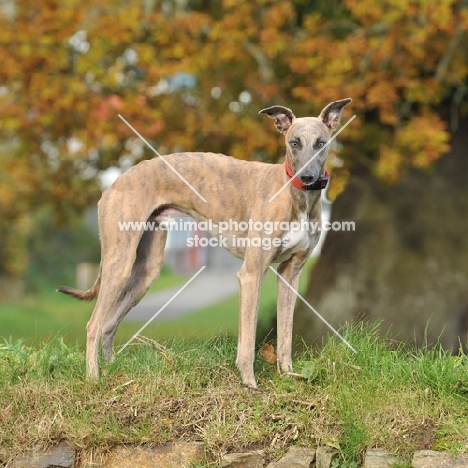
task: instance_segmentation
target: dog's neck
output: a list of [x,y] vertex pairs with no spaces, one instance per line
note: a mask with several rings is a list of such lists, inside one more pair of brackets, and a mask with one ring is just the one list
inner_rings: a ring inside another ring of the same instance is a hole
[[[321,201],[321,190],[315,190],[311,191],[301,190],[297,188],[291,184],[289,184],[288,190],[291,200],[291,204],[293,211],[296,215],[303,214],[305,213],[309,219],[315,218],[313,214],[317,212],[317,204],[320,205]],[[284,171],[284,180],[287,181],[290,179]]]
[[[306,213],[309,218],[313,218],[315,213],[317,213],[317,204],[320,205],[321,195],[321,189],[307,189],[307,187],[298,180],[298,177],[294,177],[294,173],[291,168],[288,162],[287,156],[283,165],[284,177],[286,181],[291,181],[288,188],[292,201],[293,211],[298,215],[301,213]],[[328,180],[328,171],[325,172],[320,179],[325,181],[325,187]]]

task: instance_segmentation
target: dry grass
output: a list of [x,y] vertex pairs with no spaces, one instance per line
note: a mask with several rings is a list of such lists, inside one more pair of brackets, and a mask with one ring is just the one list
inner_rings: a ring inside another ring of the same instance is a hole
[[103,376],[98,382],[86,381],[84,373],[84,354],[77,348],[70,347],[57,340],[40,349],[25,348],[19,343],[6,343],[0,350],[0,464],[6,464],[18,453],[34,446],[46,446],[66,439],[80,451],[100,453],[118,444],[160,444],[174,440],[202,440],[213,456],[250,447],[263,447],[274,457],[291,444],[333,446],[339,451],[343,467],[359,461],[365,447],[380,446],[405,456],[417,449],[428,448],[468,451],[468,359],[467,355],[451,356],[439,350],[406,350],[378,336],[374,328],[360,327],[345,331],[347,338],[359,352],[355,355],[341,343],[331,338],[320,352],[307,351],[296,359],[295,370],[306,378],[278,377],[275,366],[257,357],[256,372],[262,392],[246,393],[241,385],[234,364],[236,350],[234,338],[225,337],[195,342],[177,339],[164,350],[149,342],[130,346],[110,365],[103,365]]

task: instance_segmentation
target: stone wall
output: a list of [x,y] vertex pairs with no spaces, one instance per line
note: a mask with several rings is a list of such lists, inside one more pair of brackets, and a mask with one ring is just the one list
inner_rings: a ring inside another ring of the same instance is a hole
[[[185,468],[195,463],[202,467],[204,463],[215,462],[205,451],[203,442],[176,442],[157,447],[140,446],[136,447],[117,447],[104,456],[101,461],[87,460],[86,455],[80,454],[68,443],[64,442],[47,450],[33,450],[17,457],[10,466],[14,468],[156,468]],[[224,468],[333,468],[337,465],[333,461],[337,454],[331,449],[323,446],[315,449],[303,447],[291,446],[282,458],[275,460],[269,460],[264,451],[258,450],[227,454],[219,461],[218,466]],[[428,450],[422,450],[414,453],[411,464],[411,468],[468,468],[468,455],[462,454],[455,456],[447,452],[439,452]],[[373,448],[366,451],[362,468],[389,468],[401,462],[398,457],[382,449]]]

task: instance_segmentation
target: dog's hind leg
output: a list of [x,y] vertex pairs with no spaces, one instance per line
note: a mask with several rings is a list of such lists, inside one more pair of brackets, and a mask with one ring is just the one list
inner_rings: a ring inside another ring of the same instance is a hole
[[125,265],[119,265],[118,260],[125,260],[119,256],[113,263],[101,261],[102,273],[102,280],[101,287],[95,307],[87,326],[86,360],[87,376],[95,378],[99,376],[98,358],[99,344],[101,340],[103,324],[108,313],[112,309],[124,286],[131,274],[133,262],[133,258],[125,259],[131,262],[129,267]]
[[99,374],[98,359],[99,344],[101,340],[103,326],[107,319],[109,313],[113,308],[127,282],[132,275],[133,266],[137,255],[137,249],[144,232],[137,230],[123,230],[119,228],[115,213],[120,213],[125,206],[125,220],[135,220],[148,219],[151,208],[135,201],[125,190],[109,190],[104,193],[98,205],[99,230],[101,241],[101,284],[96,303],[93,313],[87,325],[87,335],[86,354],[87,376],[97,378]]
[[113,361],[113,345],[114,339],[118,326],[130,309],[137,305],[145,294],[152,283],[158,277],[164,261],[164,251],[167,234],[166,230],[159,230],[157,231],[148,231],[144,232],[137,249],[136,258],[134,262],[131,274],[119,295],[118,299],[114,305],[107,313],[105,317],[102,329],[101,341],[103,356],[107,361]]

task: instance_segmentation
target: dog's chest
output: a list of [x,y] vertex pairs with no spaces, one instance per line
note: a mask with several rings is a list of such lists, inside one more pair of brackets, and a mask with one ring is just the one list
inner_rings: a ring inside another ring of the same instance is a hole
[[310,238],[309,219],[306,213],[301,213],[297,220],[290,223],[290,230],[283,234],[282,241],[284,248],[283,252],[288,251],[288,253],[294,253],[308,249],[310,245]]

